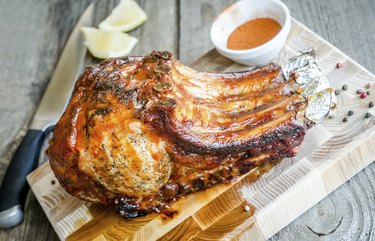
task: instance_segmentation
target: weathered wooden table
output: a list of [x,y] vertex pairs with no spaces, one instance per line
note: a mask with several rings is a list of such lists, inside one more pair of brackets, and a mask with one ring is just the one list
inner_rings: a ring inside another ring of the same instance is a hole
[[[26,128],[37,106],[65,42],[77,19],[90,1],[58,0],[0,0],[0,151],[0,180],[2,179],[8,163]],[[375,240],[375,228],[374,224],[375,214],[375,164],[372,164],[310,210],[274,236],[272,240]],[[130,33],[139,38],[139,43],[132,53],[143,55],[155,49],[172,51],[183,63],[188,64],[212,48],[209,37],[210,25],[217,14],[234,0],[196,0],[192,1],[174,0],[161,0],[153,1],[139,0],[140,4],[148,14],[149,20],[141,27]],[[339,48],[372,72],[375,72],[375,0],[313,0],[307,1],[283,0],[289,7],[293,16]],[[10,230],[0,230],[0,240],[58,240],[46,217],[32,193],[30,193],[26,206],[26,220],[19,226]],[[119,1],[96,1],[95,23],[100,22]]]

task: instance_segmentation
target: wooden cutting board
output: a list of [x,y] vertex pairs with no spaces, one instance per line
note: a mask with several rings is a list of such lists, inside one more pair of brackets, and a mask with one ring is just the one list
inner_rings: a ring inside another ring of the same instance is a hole
[[[65,192],[56,180],[48,162],[45,163],[28,176],[28,182],[55,230],[61,240],[225,240],[238,239],[252,241],[266,240],[330,193],[374,160],[375,156],[375,117],[365,118],[365,114],[369,112],[374,116],[375,110],[368,107],[369,101],[375,101],[375,94],[362,99],[356,94],[356,89],[364,89],[367,82],[375,85],[375,76],[300,23],[293,19],[292,29],[286,45],[277,61],[279,63],[285,62],[290,57],[298,55],[298,51],[315,46],[320,67],[334,89],[340,89],[343,84],[348,84],[348,91],[342,91],[338,97],[338,111],[333,119],[327,119],[310,129],[296,157],[284,160],[267,172],[272,167],[266,166],[258,168],[231,185],[218,185],[207,190],[189,195],[184,199],[179,200],[172,208],[178,212],[172,218],[162,215],[151,214],[145,217],[127,220],[114,213],[114,208],[95,205],[76,199]],[[213,72],[244,70],[245,67],[235,64],[212,50],[194,63],[193,68]],[[348,110],[354,110],[354,115],[350,117],[348,122],[341,121],[347,114]],[[344,68],[336,69],[337,62],[343,63]],[[258,181],[253,182],[258,176],[262,176]],[[371,87],[370,91],[374,92],[375,87]],[[251,210],[245,210],[246,205]]]

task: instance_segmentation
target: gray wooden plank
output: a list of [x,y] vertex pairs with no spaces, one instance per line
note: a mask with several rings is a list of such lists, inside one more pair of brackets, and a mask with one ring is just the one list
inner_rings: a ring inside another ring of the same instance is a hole
[[[146,12],[148,19],[145,23],[128,33],[138,39],[138,43],[132,51],[131,55],[145,55],[154,50],[166,50],[171,51],[174,55],[178,57],[178,7],[177,0],[148,1],[144,0],[139,0],[138,3],[141,7]],[[112,9],[118,4],[119,0],[100,1],[95,0],[95,16],[94,25],[97,26],[102,20],[106,18]],[[86,65],[92,64],[100,62],[100,60],[94,58],[90,55],[88,55],[86,61]]]
[[195,60],[214,47],[211,42],[210,37],[210,31],[211,25],[215,17],[227,6],[236,0],[217,0],[213,1],[209,0],[197,0],[195,1],[180,1],[180,19],[179,23],[180,27],[180,61],[186,65],[190,65]]
[[[1,67],[0,96],[2,102],[0,106],[0,156],[2,161],[8,160],[24,133],[20,131],[26,128],[31,117],[34,112],[44,90],[55,65],[59,54],[71,29],[71,27],[78,17],[82,8],[80,3],[74,3],[74,1],[70,4],[66,1],[32,1],[4,1],[0,2],[0,29],[1,33],[0,44]],[[78,9],[75,11],[69,11],[70,8]],[[63,17],[64,21],[60,21]]]
[[375,54],[375,48],[374,44],[375,38],[375,15],[373,14],[375,10],[375,2],[372,0],[332,0],[328,1],[320,0],[303,1],[291,0],[283,0],[290,9],[292,15],[311,29],[347,54],[362,65],[369,69],[371,72],[375,72],[375,64],[374,60]]
[[345,184],[304,214],[269,240],[281,240],[285,241],[302,240],[375,240],[375,230],[373,225],[373,221],[375,214],[374,196],[375,192],[374,188],[375,184],[375,163],[373,163]]
[[[1,101],[0,108],[0,180],[2,180],[6,166],[23,135],[28,124],[35,110],[67,38],[74,24],[84,8],[85,2],[69,1],[19,1],[0,1],[0,57],[0,69],[1,73],[0,80],[0,97]],[[58,240],[40,206],[31,192],[25,206],[25,221],[19,226],[13,229],[0,231],[0,240]]]
[[[374,179],[375,164],[373,163],[330,195],[274,236],[270,240],[274,241],[279,240],[287,241],[296,240],[324,240],[328,241],[343,240],[375,240],[375,227],[373,221],[375,215],[373,202],[374,198]],[[375,16],[373,13],[375,9],[375,2],[371,0],[346,1],[334,0],[329,1],[319,0],[306,1],[284,0],[290,9],[292,15],[327,40],[364,66],[372,72],[375,72],[375,47],[373,44],[375,40]]]
[[144,55],[149,53],[154,50],[166,50],[171,51],[174,55],[178,57],[178,7],[177,0],[150,1],[143,0],[138,3],[145,11],[148,16],[148,20],[141,26],[129,32],[133,36],[137,37],[139,41],[132,53],[134,55]]

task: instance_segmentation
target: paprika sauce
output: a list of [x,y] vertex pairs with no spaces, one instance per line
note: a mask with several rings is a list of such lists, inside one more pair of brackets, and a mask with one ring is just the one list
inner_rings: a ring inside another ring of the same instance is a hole
[[256,18],[258,19],[251,20],[241,25],[234,30],[230,35],[227,42],[227,48],[235,50],[242,50],[247,49],[254,48],[263,44],[272,39],[281,29],[280,24],[276,21],[270,18]]

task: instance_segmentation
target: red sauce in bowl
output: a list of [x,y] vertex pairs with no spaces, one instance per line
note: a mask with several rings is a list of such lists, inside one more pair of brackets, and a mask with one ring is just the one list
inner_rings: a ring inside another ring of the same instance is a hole
[[256,18],[258,19],[251,20],[241,25],[234,30],[230,35],[227,42],[227,48],[235,50],[241,50],[254,48],[263,44],[272,39],[281,29],[280,24],[276,21],[270,18]]

